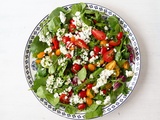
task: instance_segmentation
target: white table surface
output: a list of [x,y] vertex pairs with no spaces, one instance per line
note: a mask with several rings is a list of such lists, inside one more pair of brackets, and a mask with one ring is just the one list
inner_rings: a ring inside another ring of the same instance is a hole
[[160,120],[160,74],[159,70],[160,64],[160,40],[158,36],[160,33],[160,0],[76,0],[56,0],[59,2],[55,2],[55,0],[1,0],[0,7],[0,76],[1,74],[0,83],[0,120],[56,120],[60,119],[62,120],[66,120],[66,118],[63,118],[51,112],[42,105],[35,97],[29,89],[28,85],[25,78],[23,66],[23,55],[26,43],[29,36],[32,31],[36,25],[43,17],[51,12],[54,8],[72,3],[82,2],[95,3],[106,7],[112,10],[120,15],[129,25],[135,34],[138,41],[141,53],[141,71],[139,79],[134,91],[124,104],[117,109],[111,113],[97,119],[98,120]]

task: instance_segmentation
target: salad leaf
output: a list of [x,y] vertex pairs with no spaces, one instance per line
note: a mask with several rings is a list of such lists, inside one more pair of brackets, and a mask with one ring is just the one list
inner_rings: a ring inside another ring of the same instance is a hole
[[87,112],[86,111],[85,118],[88,119],[89,119],[97,117],[104,115],[103,114],[102,106],[98,106],[98,107],[95,111]]
[[37,90],[41,85],[44,86],[46,85],[46,81],[48,77],[49,76],[44,77],[36,76],[36,78],[32,87],[32,91],[33,89],[36,93]]
[[42,98],[46,98],[46,94],[49,92],[47,91],[45,86],[40,86],[37,90],[36,94],[37,94],[38,97]]
[[49,16],[50,19],[54,19],[52,18],[57,17],[60,15],[60,11],[64,13],[65,14],[69,13],[62,7],[58,7],[52,11]]
[[69,114],[75,114],[77,112],[77,108],[73,106],[69,105],[67,105],[65,109],[65,112]]
[[47,69],[42,67],[41,64],[36,64],[37,68],[37,72],[40,77],[46,77],[48,72],[47,73]]
[[83,13],[84,9],[85,11],[86,5],[85,3],[79,3],[77,4],[72,5],[71,12],[74,16],[75,14],[75,13],[79,11],[79,12]]
[[36,57],[38,53],[39,53],[45,50],[48,46],[46,43],[39,41],[39,36],[36,36],[31,44],[30,50],[32,54],[33,57]]
[[113,29],[115,29],[116,25],[119,24],[118,19],[116,16],[110,16],[110,18],[109,16],[107,20],[109,24],[109,26]]
[[92,73],[92,74],[94,78],[98,77],[98,75],[105,69],[103,68],[98,68],[97,70]]
[[59,102],[59,98],[57,97],[58,98],[54,98],[52,94],[46,94],[46,99],[54,106],[56,106]]
[[51,74],[55,73],[58,66],[58,57],[55,55],[54,54],[51,58],[53,62],[52,64],[53,65],[49,67],[48,72]]
[[78,77],[80,80],[84,80],[86,78],[87,72],[84,66],[78,73]]
[[90,112],[94,111],[99,107],[97,106],[100,106],[95,103],[94,103],[88,108],[87,108],[86,112]]
[[48,29],[51,33],[55,34],[57,31],[61,26],[61,22],[59,17],[57,16],[55,17],[49,21],[48,25]]

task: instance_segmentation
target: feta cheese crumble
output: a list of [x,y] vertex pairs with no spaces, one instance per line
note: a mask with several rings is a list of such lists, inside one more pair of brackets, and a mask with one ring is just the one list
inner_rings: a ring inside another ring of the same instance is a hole
[[105,105],[109,103],[110,101],[110,96],[107,96],[104,101],[103,104]]
[[52,65],[52,61],[50,57],[51,56],[44,56],[46,57],[42,58],[41,62],[40,62],[42,66],[42,67],[47,68],[48,68]]
[[93,89],[92,90],[96,93],[97,93],[100,91],[98,90],[99,88],[100,87],[107,83],[107,79],[115,72],[112,70],[108,70],[107,69],[103,70],[100,74],[100,78],[97,79],[97,82],[95,86],[91,88]]
[[131,77],[135,74],[133,73],[135,72],[126,70],[126,75],[127,77]]

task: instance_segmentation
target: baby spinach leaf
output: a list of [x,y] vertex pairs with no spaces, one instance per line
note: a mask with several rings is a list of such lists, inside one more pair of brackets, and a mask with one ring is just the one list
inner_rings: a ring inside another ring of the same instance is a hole
[[46,43],[39,41],[39,36],[36,36],[31,44],[30,50],[32,54],[33,57],[36,57],[38,53],[39,53],[45,50],[48,46]]
[[87,72],[84,66],[78,73],[78,77],[80,80],[84,80],[86,78]]
[[87,108],[86,112],[90,112],[94,111],[99,107],[97,106],[100,106],[95,103],[92,104],[92,105]]
[[35,65],[37,66],[37,72],[40,77],[46,77],[48,72],[47,73],[47,69],[42,67],[41,64],[39,64]]
[[57,17],[60,15],[60,11],[64,13],[65,15],[68,11],[63,8],[64,7],[58,7],[52,11],[49,16],[50,19],[54,19],[52,18]]
[[55,34],[57,31],[61,26],[61,22],[59,17],[57,16],[55,17],[49,21],[48,25],[48,29],[51,33]]
[[54,99],[53,94],[46,94],[46,98],[49,102],[50,103],[54,106],[56,106],[59,102],[59,98],[55,98]]
[[37,94],[38,97],[42,98],[46,98],[46,94],[49,92],[47,91],[45,86],[40,86],[37,90],[36,94]]
[[46,76],[47,77],[43,77],[37,76],[35,80],[34,81],[34,85],[33,83],[32,90],[34,90],[36,93],[37,90],[41,85],[44,86],[46,85],[46,81],[48,77]]
[[67,105],[65,109],[65,112],[69,114],[75,114],[77,112],[77,108],[73,106],[69,105]]
[[72,5],[71,12],[74,16],[75,14],[75,13],[79,11],[80,12],[82,13],[85,9],[86,8],[86,4],[84,3],[80,3]]
[[115,29],[116,25],[119,24],[118,19],[116,16],[110,16],[110,18],[109,16],[107,20],[109,24],[109,26],[113,29]]
[[103,114],[102,106],[98,106],[98,107],[95,111],[87,112],[86,111],[85,118],[88,119],[89,119],[97,117],[104,115]]

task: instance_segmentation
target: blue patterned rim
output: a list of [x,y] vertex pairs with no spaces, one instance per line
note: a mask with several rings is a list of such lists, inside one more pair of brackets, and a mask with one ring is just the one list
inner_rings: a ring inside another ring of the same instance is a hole
[[[129,89],[130,87],[130,91],[126,96],[124,95],[120,95],[117,100],[114,104],[111,104],[103,108],[103,115],[107,114],[119,107],[129,96],[132,92],[133,91],[138,80],[138,78],[140,71],[140,52],[136,38],[132,31],[126,22],[118,15],[116,13],[105,7],[90,3],[87,3],[87,5],[88,9],[99,10],[97,11],[103,12],[107,15],[105,16],[112,16],[114,15],[118,17],[120,22],[120,24],[124,29],[125,31],[129,33],[129,36],[130,42],[133,48],[135,57],[135,64],[133,64],[131,65],[135,74],[134,75],[130,82],[128,84]],[[32,87],[34,79],[34,75],[36,71],[34,60],[31,56],[30,53],[30,46],[35,37],[38,35],[41,30],[40,28],[40,24],[46,19],[47,19],[48,15],[47,15],[39,22],[32,32],[27,42],[24,53],[24,59],[23,57],[24,63],[24,70],[27,82],[28,82],[29,87]],[[65,113],[64,108],[56,109],[48,102],[44,99],[42,99],[36,96],[36,95],[33,90],[32,92],[40,102],[41,103],[48,109],[54,113],[55,113],[61,116],[71,119],[84,119],[84,113],[77,113],[74,115],[72,115]],[[63,7],[66,9],[70,9],[72,5],[68,5]]]

